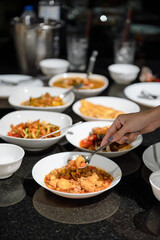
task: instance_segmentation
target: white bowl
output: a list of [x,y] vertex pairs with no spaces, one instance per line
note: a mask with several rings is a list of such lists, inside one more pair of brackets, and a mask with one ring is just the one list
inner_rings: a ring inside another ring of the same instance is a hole
[[[66,135],[67,140],[74,146],[82,151],[93,152],[93,151],[83,148],[80,147],[79,144],[81,140],[89,136],[89,134],[92,130],[93,128],[98,127],[111,126],[112,122],[100,121],[92,121],[88,122],[85,122],[78,125],[72,126]],[[142,142],[143,139],[141,135],[139,135],[137,139],[133,142],[131,144],[132,147],[129,149],[123,151],[109,152],[99,152],[98,154],[102,155],[106,157],[112,157],[110,158],[117,157],[118,157],[125,154],[139,146]]]
[[[140,110],[140,109],[139,105],[129,100],[121,98],[115,97],[108,97],[110,96],[104,97],[98,96],[96,97],[95,97],[88,98],[84,99],[94,104],[98,105],[102,105],[106,107],[114,108],[116,110],[123,111],[124,113],[128,113],[139,112]],[[103,121],[101,120],[112,121],[115,119],[103,119],[91,117],[86,116],[82,114],[81,113],[79,109],[81,105],[80,99],[79,101],[75,102],[72,107],[73,111],[79,116],[86,121]]]
[[4,179],[9,177],[13,175],[19,168],[21,166],[22,160],[25,154],[24,150],[20,147],[16,145],[12,144],[6,144],[1,143],[0,146],[0,151],[1,155],[0,160],[0,179]]
[[[94,89],[76,89],[74,90],[75,96],[78,99],[94,96],[98,95],[102,92],[108,87],[109,83],[108,79],[105,76],[96,74],[93,74],[92,73],[91,78],[98,80],[104,81],[104,86],[100,88]],[[76,73],[69,73],[59,74],[55,76],[54,76],[50,79],[48,84],[49,84],[50,87],[53,87],[53,83],[58,80],[62,78],[77,76],[78,77],[86,78],[86,74],[84,73],[80,73],[74,72]]]
[[114,187],[121,180],[122,174],[121,170],[117,164],[111,160],[102,156],[98,155],[93,156],[91,160],[90,165],[95,166],[104,170],[111,174],[114,178],[110,186],[104,190],[90,193],[86,193],[78,194],[62,192],[50,189],[45,185],[44,180],[45,175],[47,175],[50,171],[55,169],[56,168],[60,168],[65,165],[67,164],[67,159],[71,158],[71,156],[76,155],[82,155],[80,154],[88,155],[88,153],[84,152],[62,152],[64,153],[59,153],[48,156],[42,159],[34,165],[33,169],[32,170],[32,175],[35,181],[41,186],[57,195],[64,197],[69,198],[79,199],[92,197],[100,194]]
[[69,63],[67,60],[63,59],[60,59],[54,58],[52,59],[45,59],[40,61],[39,64],[41,70],[43,74],[48,76],[50,77],[56,74],[67,72],[70,64]]
[[10,95],[8,100],[10,104],[11,105],[16,109],[20,109],[25,110],[23,109],[30,110],[41,110],[45,111],[62,112],[66,110],[74,101],[75,97],[73,92],[69,93],[64,99],[65,105],[53,107],[42,107],[26,106],[22,106],[21,103],[25,101],[29,100],[30,97],[35,97],[33,98],[39,97],[43,94],[48,93],[52,96],[58,96],[66,91],[66,89],[57,88],[43,87],[26,87],[22,88],[18,88]]
[[67,129],[63,131],[62,132],[60,136],[52,138],[44,139],[25,139],[16,137],[12,137],[7,135],[10,129],[10,125],[12,124],[16,125],[23,122],[27,122],[28,120],[33,121],[40,119],[40,122],[44,120],[48,123],[52,123],[60,127],[60,129],[64,127],[67,127],[72,125],[72,119],[68,115],[61,113],[52,112],[40,111],[36,111],[30,110],[32,111],[23,110],[25,111],[15,111],[8,114],[1,118],[0,123],[0,137],[7,142],[13,143],[18,145],[22,147],[26,150],[33,151],[37,151],[45,149],[55,144],[61,139],[65,136]]
[[150,175],[149,179],[152,189],[154,195],[160,202],[160,170],[159,170],[155,172]]
[[108,67],[108,70],[111,77],[115,82],[119,84],[123,84],[126,85],[130,83],[136,79],[140,70],[141,69],[137,66],[130,64],[125,64],[121,63],[123,64],[113,64]]

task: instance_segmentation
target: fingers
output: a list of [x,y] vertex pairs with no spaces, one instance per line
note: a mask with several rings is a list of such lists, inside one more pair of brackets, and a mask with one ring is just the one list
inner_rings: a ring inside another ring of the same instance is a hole
[[124,136],[116,142],[120,143],[118,144],[124,144],[126,141],[126,143],[130,143],[136,140],[138,136],[140,133],[138,132],[134,132],[136,133],[131,133]]

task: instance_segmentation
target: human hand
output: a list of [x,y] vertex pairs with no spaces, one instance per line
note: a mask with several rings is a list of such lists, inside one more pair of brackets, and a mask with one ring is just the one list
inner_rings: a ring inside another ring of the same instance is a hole
[[125,142],[132,142],[136,139],[139,134],[142,134],[153,131],[159,126],[160,126],[160,119],[157,119],[157,114],[155,114],[155,110],[151,110],[142,112],[137,113],[127,114],[122,114],[118,116],[109,129],[106,134],[101,143],[102,147],[106,142],[110,141],[111,142],[117,142],[121,144]]

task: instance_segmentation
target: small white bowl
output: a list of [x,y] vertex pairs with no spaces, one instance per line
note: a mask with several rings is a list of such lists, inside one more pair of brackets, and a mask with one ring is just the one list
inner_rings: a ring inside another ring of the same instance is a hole
[[[112,97],[108,96],[107,97],[103,96],[97,96],[95,97],[88,98],[84,99],[94,104],[98,105],[102,105],[106,107],[113,108],[116,110],[121,111],[125,112],[123,113],[128,113],[139,112],[140,110],[140,109],[139,105],[129,100],[121,98],[116,97]],[[101,121],[103,120],[108,121],[112,121],[115,119],[103,119],[91,117],[89,117],[85,115],[81,114],[80,110],[79,109],[81,105],[80,99],[79,101],[75,102],[72,107],[73,111],[79,116],[86,121]]]
[[48,76],[50,77],[56,74],[67,72],[70,64],[69,63],[67,60],[63,59],[60,59],[54,58],[52,59],[45,59],[40,61],[39,64],[41,70],[43,74]]
[[19,168],[21,166],[22,160],[25,154],[24,150],[20,147],[16,145],[12,144],[6,144],[1,143],[0,146],[0,155],[1,153],[0,162],[0,179],[4,179],[9,177],[13,175]]
[[[90,77],[94,79],[104,81],[104,86],[96,89],[76,89],[74,90],[75,96],[78,99],[94,96],[98,95],[102,92],[108,87],[109,83],[108,79],[105,76],[96,74],[92,74]],[[50,87],[53,87],[54,82],[62,78],[73,77],[75,76],[79,77],[86,78],[86,74],[84,73],[80,73],[74,72],[76,73],[67,73],[59,74],[55,76],[54,76],[50,79],[48,84],[49,84]]]
[[152,189],[154,195],[160,202],[160,170],[159,170],[155,172],[154,172],[150,175],[149,179]]
[[[98,127],[111,126],[112,122],[113,121],[108,122],[104,121],[91,121],[89,122],[84,122],[78,125],[72,126],[69,130],[66,135],[67,140],[74,146],[82,151],[93,152],[93,151],[83,148],[79,146],[80,141],[85,138],[88,137],[93,128]],[[99,152],[98,154],[102,155],[109,158],[118,157],[123,155],[134,149],[139,146],[142,142],[143,139],[141,135],[139,135],[137,139],[133,142],[131,144],[132,147],[129,149],[123,151],[107,152]]]
[[57,137],[50,138],[44,139],[27,139],[15,137],[8,136],[8,133],[10,129],[11,124],[18,125],[16,124],[24,123],[28,121],[35,121],[39,119],[41,121],[39,122],[45,121],[48,123],[52,123],[60,127],[61,130],[64,127],[68,127],[72,125],[72,119],[68,115],[61,113],[53,112],[39,111],[35,111],[31,110],[31,111],[26,110],[22,110],[20,111],[14,111],[8,114],[1,118],[0,123],[0,138],[7,142],[15,144],[20,146],[26,150],[33,151],[37,151],[46,149],[55,144],[62,139],[65,135],[68,129],[62,131],[61,135]]
[[134,81],[137,77],[140,70],[140,68],[138,66],[130,64],[125,64],[121,63],[123,64],[113,64],[108,67],[108,70],[111,77],[116,83],[121,84],[127,85],[128,84]]
[[95,166],[104,170],[111,174],[114,178],[112,182],[109,187],[103,190],[95,192],[78,194],[62,192],[50,189],[45,185],[44,180],[45,175],[49,174],[50,171],[55,169],[56,168],[60,168],[67,164],[67,160],[71,158],[71,156],[76,155],[88,155],[88,153],[84,152],[62,152],[64,153],[59,153],[48,156],[42,159],[34,165],[33,169],[32,170],[32,175],[34,179],[39,185],[57,195],[67,198],[81,199],[85,198],[89,198],[100,194],[114,187],[121,180],[122,174],[121,170],[117,164],[111,160],[105,157],[98,155],[95,154],[92,158],[90,164],[91,166]]
[[62,112],[64,111],[74,102],[75,98],[74,93],[72,92],[67,95],[64,99],[65,105],[53,107],[43,107],[25,106],[21,105],[22,102],[29,100],[30,97],[35,97],[33,98],[39,97],[43,94],[48,93],[52,96],[58,96],[66,91],[66,89],[57,88],[43,87],[25,87],[23,88],[18,88],[9,96],[8,100],[11,106],[12,106],[16,109],[29,110],[39,110],[55,112]]

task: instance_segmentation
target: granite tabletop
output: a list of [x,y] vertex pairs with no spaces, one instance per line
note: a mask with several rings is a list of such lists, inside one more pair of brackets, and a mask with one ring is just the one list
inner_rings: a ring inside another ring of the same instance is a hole
[[[122,156],[111,159],[118,164],[122,171],[122,179],[115,187],[95,197],[80,200],[64,198],[53,194],[40,186],[35,182],[32,176],[32,169],[36,162],[45,157],[52,154],[64,151],[72,151],[76,149],[64,138],[57,144],[43,151],[35,152],[26,151],[21,166],[16,173],[7,179],[0,180],[0,239],[5,240],[15,239],[19,240],[46,239],[53,239],[57,240],[62,239],[70,240],[83,239],[88,239],[131,240],[155,240],[160,239],[160,204],[153,194],[149,182],[149,178],[151,171],[144,165],[142,157],[144,150],[152,144],[160,141],[160,128],[151,133],[144,135],[142,144],[137,148]],[[104,96],[116,96],[125,98],[123,91],[124,86],[117,85],[113,83],[101,94]],[[5,99],[0,99],[1,106],[0,117],[14,110]],[[64,112],[72,117],[74,123],[82,120],[73,112],[71,107]],[[144,111],[144,106],[140,108]],[[5,142],[0,139],[0,143]]]

